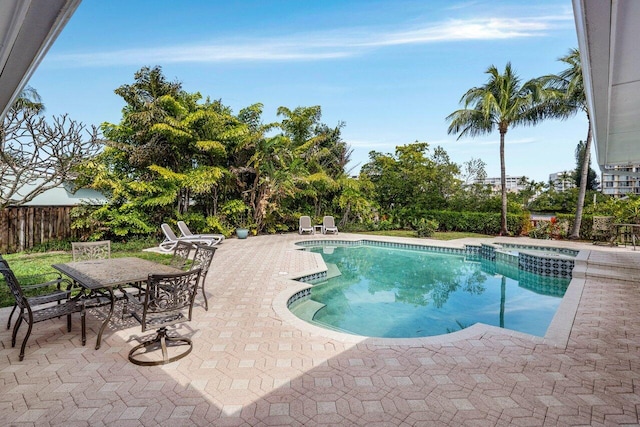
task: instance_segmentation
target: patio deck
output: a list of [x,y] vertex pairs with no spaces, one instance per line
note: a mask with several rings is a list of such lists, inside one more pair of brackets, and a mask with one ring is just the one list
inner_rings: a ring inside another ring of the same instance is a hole
[[[639,285],[640,253],[627,248],[606,248],[569,242],[551,242],[519,238],[512,241],[580,248],[582,264],[570,288],[577,310],[567,339],[550,334],[544,339],[491,327],[472,327],[451,337],[394,341],[356,337],[325,331],[292,318],[283,308],[283,300],[300,286],[286,278],[320,269],[316,255],[295,250],[292,243],[305,239],[332,239],[336,236],[303,236],[289,234],[225,240],[216,253],[208,279],[209,312],[197,302],[192,323],[182,324],[179,332],[193,337],[194,352],[178,362],[160,367],[140,367],[127,362],[127,353],[141,334],[139,325],[128,321],[107,330],[99,351],[93,348],[100,319],[88,314],[87,347],[80,346],[79,321],[74,321],[74,331],[67,333],[64,319],[35,325],[23,362],[18,361],[19,348],[10,348],[10,331],[0,330],[0,425],[119,425],[210,425],[223,426],[312,425],[423,426],[456,425],[639,425],[640,398],[640,298]],[[461,247],[463,243],[508,241],[512,239],[466,239],[432,244]],[[573,313],[570,309],[557,323],[571,324]],[[0,324],[6,322],[10,309],[0,309]],[[340,233],[338,239],[358,239],[364,237]],[[388,239],[415,242],[414,239]]]

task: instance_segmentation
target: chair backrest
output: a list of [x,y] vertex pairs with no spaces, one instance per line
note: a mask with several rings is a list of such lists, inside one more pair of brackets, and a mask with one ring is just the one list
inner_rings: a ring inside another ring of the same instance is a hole
[[311,218],[308,216],[301,216],[299,219],[299,226],[302,228],[306,228],[308,229],[312,227],[311,222]]
[[148,278],[142,316],[140,320],[143,333],[149,328],[156,329],[182,322],[192,320],[192,310],[201,272],[200,268],[188,271],[172,274],[150,274]]
[[193,263],[191,269],[201,269],[201,282],[204,282],[208,273],[213,257],[217,248],[198,244],[196,247],[196,251],[194,255]]
[[326,227],[333,228],[335,227],[334,217],[332,216],[324,216],[323,219],[323,225],[326,229]]
[[9,267],[5,260],[1,260],[4,261],[0,263],[0,272],[4,277],[7,284],[16,302],[17,306],[21,309],[25,309],[30,310],[30,307],[28,301],[23,292],[20,286],[18,281],[13,272]]
[[613,229],[614,216],[593,216],[593,231],[607,232]]
[[8,262],[0,255],[0,267],[5,266],[7,268],[9,268]]
[[191,251],[193,247],[193,244],[188,242],[182,241],[178,241],[174,249],[173,256],[170,262],[170,266],[180,269],[184,269],[189,263],[189,256]]
[[105,241],[87,242],[72,242],[72,249],[73,261],[79,261],[97,259],[105,259],[110,258],[110,240],[103,240]]
[[187,225],[184,221],[179,221],[178,220],[177,225],[180,231],[183,236],[193,236],[193,234],[190,230]]
[[171,241],[175,241],[178,240],[177,236],[176,235],[168,224],[164,223],[162,225],[161,223],[161,228],[167,239]]

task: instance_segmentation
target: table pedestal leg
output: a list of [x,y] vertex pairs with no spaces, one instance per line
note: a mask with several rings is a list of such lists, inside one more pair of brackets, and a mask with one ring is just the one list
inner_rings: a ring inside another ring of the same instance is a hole
[[102,335],[108,324],[109,323],[114,311],[115,301],[115,297],[112,289],[108,288],[109,295],[110,299],[110,307],[109,312],[106,318],[102,324],[98,333],[97,338],[96,345],[95,349],[97,350],[100,348]]

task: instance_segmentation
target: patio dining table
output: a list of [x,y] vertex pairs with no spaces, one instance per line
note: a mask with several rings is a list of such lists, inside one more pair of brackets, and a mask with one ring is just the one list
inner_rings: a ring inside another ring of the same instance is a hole
[[91,294],[100,291],[106,291],[110,301],[109,311],[99,330],[96,343],[96,350],[100,348],[102,335],[113,315],[115,304],[114,288],[129,284],[143,282],[148,279],[149,274],[170,274],[180,271],[174,267],[135,257],[127,257],[123,258],[117,258],[99,259],[65,263],[53,264],[53,268],[66,275]]

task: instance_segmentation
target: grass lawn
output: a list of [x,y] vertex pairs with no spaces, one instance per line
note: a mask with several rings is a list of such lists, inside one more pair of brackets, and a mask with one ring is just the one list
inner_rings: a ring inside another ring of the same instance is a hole
[[[458,232],[435,232],[433,236],[428,239],[441,240],[452,240],[464,238],[491,238],[495,236],[476,233]],[[415,231],[409,230],[388,230],[386,231],[375,231],[357,232],[358,234],[377,235],[397,237],[407,237],[418,238],[415,233]]]
[[[9,264],[21,285],[27,285],[45,282],[54,278],[57,273],[51,266],[53,264],[69,262],[73,259],[70,252],[64,251],[52,251],[54,252],[34,253],[20,253],[3,255],[3,257]],[[168,264],[171,259],[171,255],[149,252],[144,252],[138,247],[130,247],[129,249],[124,245],[113,245],[111,255],[113,258],[122,257],[137,257],[165,264]],[[12,306],[14,303],[14,299],[0,274],[0,307]],[[46,293],[46,288],[39,291]],[[38,277],[32,277],[35,275],[45,275]]]

